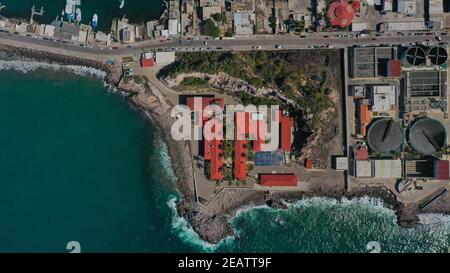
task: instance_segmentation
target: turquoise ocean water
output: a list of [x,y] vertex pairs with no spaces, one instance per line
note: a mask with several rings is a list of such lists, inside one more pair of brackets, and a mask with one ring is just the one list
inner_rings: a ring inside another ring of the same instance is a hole
[[[131,22],[139,23],[159,17],[163,9],[163,0],[125,0],[125,6],[121,9],[119,8],[120,4],[119,0],[81,0],[82,22],[88,24],[96,12],[99,18],[98,27],[101,30],[108,31],[113,18],[125,16],[131,20]],[[36,15],[35,20],[44,23],[49,23],[56,18],[56,16],[60,15],[65,5],[66,0],[2,0],[0,2],[7,6],[2,10],[1,14],[8,17],[24,18],[29,19],[32,5],[35,5],[38,10],[42,5],[45,11],[42,17]]]
[[2,220],[0,227],[0,252],[67,252],[66,245],[68,241],[79,241],[83,252],[323,252],[367,252],[367,244],[372,241],[378,241],[383,252],[442,252],[447,250],[450,218],[442,215],[422,215],[423,226],[411,230],[401,229],[396,225],[394,212],[386,208],[376,199],[362,199],[339,202],[332,199],[320,198],[306,199],[291,205],[288,210],[276,210],[263,207],[244,209],[231,221],[237,234],[215,246],[201,241],[184,220],[176,215],[174,206],[177,196],[169,157],[158,133],[147,117],[130,107],[119,92],[113,92],[103,85],[101,72],[88,69],[17,61],[0,61],[0,213]]

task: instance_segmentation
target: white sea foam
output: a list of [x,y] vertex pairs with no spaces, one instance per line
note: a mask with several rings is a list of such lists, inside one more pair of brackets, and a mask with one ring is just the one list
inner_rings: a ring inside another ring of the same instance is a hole
[[176,180],[176,176],[174,171],[172,167],[172,160],[170,156],[169,155],[168,149],[166,144],[162,139],[158,137],[155,141],[156,142],[155,147],[159,147],[158,152],[158,156],[162,165],[165,174],[169,177],[171,181],[175,182]]
[[12,60],[10,61],[0,60],[0,70],[11,70],[23,73],[33,72],[39,69],[46,69],[56,71],[62,70],[82,76],[95,76],[103,79],[106,77],[107,73],[101,70],[85,66],[67,65],[63,65],[51,63],[40,62],[34,61]]
[[213,252],[221,246],[226,244],[230,244],[234,239],[234,237],[227,237],[222,240],[217,244],[212,244],[202,240],[189,224],[183,217],[179,216],[176,207],[177,196],[171,196],[169,201],[167,203],[170,208],[172,212],[172,229],[179,237],[182,241],[195,247],[204,252]]

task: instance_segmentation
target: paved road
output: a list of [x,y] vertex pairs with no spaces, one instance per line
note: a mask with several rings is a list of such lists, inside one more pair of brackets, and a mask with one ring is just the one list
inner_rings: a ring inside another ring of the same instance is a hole
[[[103,60],[109,58],[117,58],[123,56],[137,54],[145,50],[161,50],[172,48],[182,51],[198,51],[201,49],[211,48],[211,50],[251,50],[253,46],[261,46],[263,50],[274,50],[276,45],[280,45],[285,49],[302,49],[315,46],[326,45],[337,48],[343,48],[353,46],[366,46],[390,44],[407,44],[429,40],[438,43],[433,35],[407,36],[393,34],[382,36],[377,36],[345,38],[339,38],[332,34],[313,34],[303,38],[299,36],[289,35],[273,36],[275,35],[256,35],[228,40],[208,40],[206,46],[203,40],[174,39],[162,42],[156,41],[148,41],[137,43],[130,47],[120,47],[115,49],[95,47],[89,48],[66,43],[59,42],[0,32],[0,43],[55,52],[55,53],[72,54]],[[442,36],[442,42],[450,42],[450,36]]]

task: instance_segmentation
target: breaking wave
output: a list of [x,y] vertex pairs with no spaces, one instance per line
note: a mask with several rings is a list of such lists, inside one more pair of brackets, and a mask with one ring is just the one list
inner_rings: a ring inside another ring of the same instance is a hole
[[103,79],[106,77],[107,73],[99,69],[91,68],[93,67],[70,65],[63,65],[51,63],[39,62],[35,61],[13,60],[0,60],[0,70],[11,70],[23,73],[33,72],[42,69],[57,71],[63,70],[81,76],[94,76]]
[[178,213],[176,207],[176,201],[179,199],[175,196],[171,196],[169,201],[167,203],[170,208],[172,212],[172,229],[183,242],[196,247],[199,251],[206,252],[212,252],[216,251],[220,247],[225,247],[230,244],[234,241],[234,237],[227,237],[217,244],[212,244],[205,241],[200,238],[198,234],[194,231],[190,224],[182,217]]
[[241,209],[231,221],[237,235],[232,247],[232,251],[273,252],[325,252],[329,253],[340,252],[368,252],[368,243],[375,241],[381,245],[381,252],[407,253],[412,252],[446,252],[449,246],[450,226],[450,216],[439,214],[425,214],[419,216],[422,224],[413,229],[404,229],[397,225],[395,212],[385,206],[382,200],[377,198],[364,197],[356,199],[346,199],[338,200],[331,198],[314,197],[300,200],[291,204],[287,203],[288,209],[275,209],[265,206]]

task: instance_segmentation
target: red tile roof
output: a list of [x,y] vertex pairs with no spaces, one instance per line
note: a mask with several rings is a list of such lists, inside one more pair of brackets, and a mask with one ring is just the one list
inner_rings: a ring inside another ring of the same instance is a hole
[[245,179],[247,175],[246,170],[247,153],[246,144],[246,140],[236,140],[235,143],[235,154],[234,152],[235,158],[234,171],[235,179],[239,180],[243,180]]
[[440,160],[435,162],[435,178],[439,180],[449,180],[450,178],[450,166],[449,161],[445,160]]
[[401,66],[401,61],[399,60],[390,60],[388,64],[388,77],[401,77],[401,71],[402,73]]
[[368,149],[366,148],[356,148],[354,151],[356,160],[368,160],[369,155],[368,153]]
[[309,170],[313,169],[313,161],[311,159],[307,159],[306,161],[305,159],[305,168]]
[[289,186],[293,187],[297,186],[297,176],[293,174],[260,174],[259,177],[260,184],[261,186],[272,187],[278,187],[278,186],[282,187]]
[[154,66],[154,60],[152,59],[141,59],[141,67],[150,67]]
[[223,151],[220,147],[223,143],[219,140],[212,140],[211,142],[212,146],[211,153],[212,154],[211,158],[210,167],[211,165],[210,176],[211,180],[218,181],[222,180],[223,178],[223,174],[222,170],[223,166],[223,159],[222,155]]
[[289,151],[291,150],[292,142],[292,133],[294,126],[294,120],[292,117],[282,116],[280,121],[281,123],[281,141],[280,145],[281,149],[285,151]]
[[[353,1],[351,5],[345,0],[339,0],[332,2],[329,7],[328,16],[332,25],[335,26],[343,28],[351,25],[353,19],[355,15],[355,8],[357,9],[359,8],[359,1]],[[355,2],[358,2],[358,4],[355,4]]]

